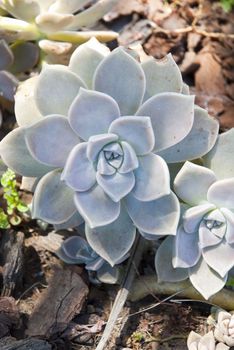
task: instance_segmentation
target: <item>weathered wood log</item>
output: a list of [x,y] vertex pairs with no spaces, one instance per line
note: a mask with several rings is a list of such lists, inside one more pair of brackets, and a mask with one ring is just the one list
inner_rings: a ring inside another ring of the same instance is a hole
[[11,337],[7,337],[0,340],[0,349],[3,350],[51,350],[52,346],[47,342],[43,340],[32,338],[21,340],[18,341]]
[[24,234],[21,232],[16,232],[12,230],[6,230],[3,234],[1,239],[0,246],[0,265],[2,266],[3,288],[1,294],[3,296],[12,296],[15,290],[21,287],[23,275],[23,267],[24,263],[23,258],[23,252]]
[[[164,282],[158,283],[156,276],[152,275],[153,276],[142,276],[135,281],[130,292],[129,299],[130,301],[135,302],[145,297],[151,293],[158,295],[172,295],[178,292],[178,298],[183,297],[197,300],[206,301],[197,290],[192,286],[190,282],[186,280],[181,282],[173,283]],[[230,290],[224,288],[224,289],[212,296],[207,302],[213,304],[217,305],[227,310],[234,310],[234,291]]]
[[30,336],[40,336],[48,338],[54,334],[64,330],[75,315],[79,313],[88,294],[88,289],[86,285],[78,274],[68,268],[63,268],[56,265],[54,269],[54,273],[49,282],[49,286],[42,294],[29,320],[28,327],[26,334]]

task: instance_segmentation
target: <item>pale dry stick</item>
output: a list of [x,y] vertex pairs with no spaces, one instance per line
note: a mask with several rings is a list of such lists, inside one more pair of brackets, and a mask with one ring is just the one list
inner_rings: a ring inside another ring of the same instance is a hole
[[228,34],[217,32],[219,33],[213,32],[208,32],[204,30],[197,26],[191,26],[193,25],[184,28],[180,28],[172,30],[165,29],[157,25],[155,25],[155,30],[154,28],[153,33],[156,33],[161,32],[167,34],[182,34],[192,32],[208,37],[218,39],[234,39],[234,34]]
[[[129,298],[130,301],[137,301],[143,298],[149,294],[149,290],[144,286],[147,285],[153,293],[163,295],[170,295],[177,292],[180,292],[182,297],[198,300],[205,301],[205,300],[195,288],[191,284],[188,280],[180,282],[172,283],[158,283],[157,281],[156,274],[151,276],[143,276],[135,281],[130,293]],[[227,289],[223,289],[210,298],[207,302],[221,307],[226,310],[234,310],[234,292]]]
[[16,306],[24,296],[30,291],[34,288],[38,286],[39,285],[45,288],[49,286],[44,284],[41,283],[41,282],[37,282],[35,283],[24,291],[17,300],[16,302]]
[[126,301],[131,287],[136,274],[134,266],[138,266],[141,260],[142,255],[144,250],[144,242],[142,237],[138,234],[130,256],[125,275],[123,281],[115,299],[112,309],[110,313],[109,318],[102,336],[100,341],[96,349],[97,350],[101,350],[105,349],[106,345],[120,313]]

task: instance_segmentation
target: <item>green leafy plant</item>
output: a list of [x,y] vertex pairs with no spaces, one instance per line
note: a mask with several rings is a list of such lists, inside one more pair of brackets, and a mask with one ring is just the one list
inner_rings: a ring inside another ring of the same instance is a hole
[[4,229],[10,227],[10,225],[16,225],[21,224],[22,218],[20,214],[24,213],[28,211],[28,206],[21,200],[17,185],[16,176],[12,170],[9,169],[2,175],[1,180],[1,184],[3,188],[3,197],[6,201],[6,212],[1,208],[0,215],[0,228]]
[[221,3],[223,8],[226,12],[230,12],[234,6],[234,0],[221,0]]

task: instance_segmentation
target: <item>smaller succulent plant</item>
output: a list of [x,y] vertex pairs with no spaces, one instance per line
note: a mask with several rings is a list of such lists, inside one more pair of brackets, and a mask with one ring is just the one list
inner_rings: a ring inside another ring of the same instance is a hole
[[229,347],[222,343],[219,343],[217,345],[214,337],[214,333],[211,331],[203,336],[200,335],[192,331],[191,331],[188,337],[187,342],[188,350],[227,350],[230,348]]
[[117,33],[109,31],[79,31],[83,28],[91,27],[109,11],[119,1],[117,0],[33,0],[30,1],[26,0],[0,0],[0,8],[6,11],[15,18],[4,16],[0,17],[0,31],[9,41],[14,42],[17,40],[26,41],[38,41],[39,47],[46,53],[58,58],[62,55],[67,55],[71,50],[72,44],[81,44],[87,41],[93,36],[104,42],[112,40],[117,37]]
[[[109,264],[94,251],[89,245],[86,240],[79,236],[71,236],[63,242],[60,248],[56,253],[57,256],[66,263],[71,264],[84,264],[87,271],[96,271],[96,278],[101,282],[105,283],[114,284],[118,282],[119,276],[119,270],[117,267],[113,267]],[[122,259],[117,263],[121,263],[127,256],[123,259]]]
[[221,310],[217,310],[215,317],[216,321],[217,321],[215,326],[214,335],[217,340],[224,343],[229,346],[234,346],[234,314]]
[[[11,110],[13,109],[14,96],[19,82],[16,76],[18,76],[22,73],[26,72],[32,69],[36,64],[38,60],[39,56],[39,51],[37,46],[32,43],[26,42],[18,42],[11,46],[9,46],[5,40],[0,40],[0,103],[1,107]],[[2,121],[1,110],[0,112],[0,126]]]
[[3,104],[3,100],[12,102],[14,99],[14,95],[16,91],[16,89],[18,85],[18,81],[13,74],[6,70],[12,65],[14,59],[12,51],[4,40],[0,40],[0,100]]
[[[223,178],[226,171],[227,178],[218,179],[216,174],[210,169],[190,162],[186,162],[177,175],[174,182],[174,186],[175,192],[182,201],[183,212],[180,223],[175,238],[169,237],[162,243],[156,255],[156,269],[160,279],[170,281],[183,279],[189,276],[190,280],[194,286],[204,297],[208,298],[213,294],[222,289],[226,282],[229,270],[234,266],[234,168],[232,159],[234,148],[233,140],[234,132],[234,128],[228,132],[220,136],[216,146],[207,157],[212,166],[213,162],[216,168],[217,156],[220,160],[220,166],[222,167],[221,153],[223,155],[224,161],[229,162],[226,169],[221,169]],[[172,252],[171,262],[173,267],[167,270],[163,264],[168,252]]]

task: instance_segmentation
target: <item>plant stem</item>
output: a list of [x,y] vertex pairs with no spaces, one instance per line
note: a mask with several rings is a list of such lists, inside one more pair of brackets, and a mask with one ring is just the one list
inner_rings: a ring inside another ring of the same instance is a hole
[[6,17],[0,16],[0,31],[2,31],[19,32],[19,36],[22,36],[23,41],[24,40],[36,40],[40,38],[40,33],[37,29],[35,25],[22,20]]
[[108,42],[108,41],[116,39],[119,35],[115,32],[111,31],[86,31],[82,32],[80,31],[76,32],[68,31],[61,31],[59,32],[47,33],[47,39],[52,40],[58,41],[69,42],[75,44],[81,44],[89,40],[90,38],[95,37],[101,42]]
[[[171,295],[177,292],[180,292],[179,295],[180,296],[201,301],[206,301],[200,294],[191,284],[188,280],[180,282],[174,283],[158,283],[155,275],[150,276],[143,276],[137,279],[132,286],[129,296],[129,300],[133,302],[139,300],[152,293],[160,295]],[[207,302],[221,307],[226,310],[234,310],[234,292],[228,289],[224,289],[219,292],[210,298]]]

